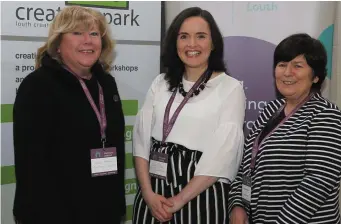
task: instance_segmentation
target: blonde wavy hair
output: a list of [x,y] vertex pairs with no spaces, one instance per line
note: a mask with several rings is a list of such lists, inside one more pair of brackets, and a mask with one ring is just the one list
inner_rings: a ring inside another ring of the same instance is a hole
[[62,64],[62,61],[57,51],[61,42],[61,38],[63,34],[75,31],[78,27],[87,30],[92,28],[95,24],[98,25],[99,30],[102,38],[102,49],[101,54],[99,58],[99,62],[103,67],[106,72],[110,71],[112,62],[114,58],[113,51],[115,45],[114,41],[111,36],[111,32],[107,22],[104,16],[99,11],[79,6],[71,6],[65,8],[59,12],[50,25],[49,29],[48,38],[47,42],[43,46],[38,49],[35,64],[36,69],[40,67],[42,62],[43,57],[46,52],[53,58]]

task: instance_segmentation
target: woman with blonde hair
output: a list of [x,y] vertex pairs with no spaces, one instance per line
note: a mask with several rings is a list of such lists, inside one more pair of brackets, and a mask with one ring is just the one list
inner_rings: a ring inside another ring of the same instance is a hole
[[75,224],[82,223],[111,224],[120,223],[125,213],[124,168],[124,119],[121,102],[115,80],[109,73],[113,57],[113,50],[114,46],[106,20],[100,12],[87,8],[74,6],[64,8],[56,17],[50,26],[47,42],[37,51],[36,70],[27,76],[21,84],[16,97],[13,111],[14,127],[15,172],[17,181],[13,212],[16,222],[23,224]]

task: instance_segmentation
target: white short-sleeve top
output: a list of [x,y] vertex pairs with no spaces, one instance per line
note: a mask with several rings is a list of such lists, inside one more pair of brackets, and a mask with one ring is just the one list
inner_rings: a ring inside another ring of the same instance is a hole
[[[182,145],[189,149],[203,152],[195,171],[195,176],[201,175],[218,177],[220,181],[228,183],[234,180],[240,165],[242,159],[244,138],[243,131],[243,125],[245,113],[245,96],[243,88],[239,81],[223,73],[221,73],[207,82],[206,87],[200,94],[189,99],[181,111],[166,141]],[[167,81],[164,78],[164,74],[160,74],[154,80],[148,92],[144,103],[136,118],[133,134],[133,155],[149,160],[151,137],[161,141],[163,133],[163,120],[166,106],[172,94],[168,89]],[[169,117],[171,118],[174,112],[180,104],[184,97],[178,92],[172,105]],[[188,92],[194,83],[183,78],[184,89]]]

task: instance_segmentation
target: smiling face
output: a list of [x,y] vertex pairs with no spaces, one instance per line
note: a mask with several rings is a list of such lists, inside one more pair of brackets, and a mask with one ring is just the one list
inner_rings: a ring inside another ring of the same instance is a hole
[[313,83],[318,83],[318,77],[313,77],[313,72],[312,68],[308,65],[304,55],[300,55],[288,62],[280,62],[276,65],[275,72],[276,86],[279,91],[287,100],[300,101],[309,95],[311,88]]
[[211,32],[208,23],[202,18],[197,16],[188,18],[183,22],[180,28],[177,39],[177,52],[179,57],[184,64],[186,70],[190,68],[204,68],[208,66],[208,59],[211,53],[212,49],[212,45]]
[[86,74],[90,72],[91,67],[94,65],[99,58],[101,54],[102,44],[100,32],[98,26],[95,24],[90,30],[86,30],[79,28],[73,31],[68,33],[62,34],[61,41],[58,51],[64,64],[72,71],[78,75]]

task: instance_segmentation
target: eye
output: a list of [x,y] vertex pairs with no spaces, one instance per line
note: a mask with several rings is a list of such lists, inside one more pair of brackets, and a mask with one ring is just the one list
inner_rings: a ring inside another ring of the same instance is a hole
[[302,68],[302,66],[300,65],[295,65],[295,68]]
[[82,33],[77,31],[72,32],[73,35],[82,35]]
[[99,32],[91,32],[90,35],[93,36],[99,36]]
[[206,38],[206,36],[202,34],[200,34],[199,36],[198,34],[198,39],[202,39]]
[[180,36],[179,34],[179,39],[186,39],[188,37],[186,35],[182,34]]
[[287,66],[287,64],[285,63],[279,63],[278,62],[277,67],[282,67],[282,68]]

